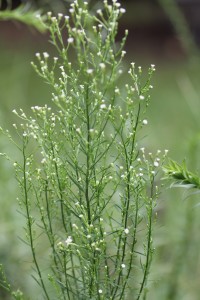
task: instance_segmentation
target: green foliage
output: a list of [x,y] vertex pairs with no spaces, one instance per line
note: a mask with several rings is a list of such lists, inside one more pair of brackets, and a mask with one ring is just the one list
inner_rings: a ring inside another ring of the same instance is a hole
[[172,160],[169,160],[169,163],[163,167],[164,173],[165,171],[166,178],[171,179],[173,179],[174,183],[172,184],[175,185],[181,186],[187,188],[195,188],[200,189],[200,177],[197,175],[193,173],[188,170],[186,165],[184,161],[182,164],[178,164],[178,163]]
[[5,9],[7,10],[1,11],[0,12],[0,21],[10,20],[14,21],[18,21],[30,26],[34,27],[36,29],[41,32],[45,32],[47,29],[44,22],[44,15],[42,18],[38,16],[40,16],[40,12],[38,11],[27,10],[27,7],[24,5],[20,5],[19,7],[13,10]]
[[10,292],[10,285],[7,281],[7,279],[2,265],[0,265],[0,283],[1,287],[2,287],[6,290]]
[[13,299],[18,300],[24,300],[24,298],[23,294],[20,290],[14,291],[12,289],[10,284],[9,284],[6,276],[2,265],[0,265],[0,286],[4,289],[11,295]]

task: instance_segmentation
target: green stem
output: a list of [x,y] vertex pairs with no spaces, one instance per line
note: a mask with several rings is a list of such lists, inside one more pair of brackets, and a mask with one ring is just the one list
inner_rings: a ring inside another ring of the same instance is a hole
[[40,281],[42,287],[46,297],[46,299],[50,299],[47,292],[42,276],[38,262],[36,256],[34,245],[34,241],[32,229],[32,219],[30,215],[30,211],[28,195],[28,189],[26,175],[26,152],[25,154],[26,146],[24,139],[23,141],[23,179],[24,195],[26,212],[28,229],[28,234],[30,241],[30,245],[32,253],[33,259]]
[[124,292],[127,285],[131,270],[132,270],[132,266],[134,250],[134,247],[136,243],[136,236],[138,220],[139,207],[138,206],[138,195],[136,195],[135,199],[135,217],[133,226],[134,230],[132,238],[132,244],[130,254],[131,254],[129,263],[128,270],[121,293],[119,300],[121,300],[124,295]]
[[150,265],[151,261],[152,251],[152,224],[153,202],[153,195],[154,183],[154,179],[153,177],[151,184],[151,194],[149,199],[148,210],[148,226],[147,241],[146,260],[144,268],[144,272],[143,277],[138,295],[137,299],[135,300],[139,300],[145,287],[149,272]]
[[69,286],[69,282],[67,274],[67,263],[66,258],[66,254],[65,252],[63,258],[64,256],[64,269],[65,283],[67,292],[68,300],[72,299],[71,298],[70,293],[69,289],[70,290]]
[[[62,265],[61,260],[55,248],[55,241],[53,229],[52,224],[52,220],[50,212],[48,197],[48,182],[46,179],[45,184],[45,199],[46,205],[47,217],[49,226],[49,230],[47,227],[45,220],[43,220],[43,223],[45,227],[45,230],[47,234],[52,250],[53,254],[54,265],[55,263],[58,278],[61,282],[61,274],[60,274],[58,262]],[[62,290],[61,288],[64,299],[66,299],[63,289]]]
[[85,100],[86,106],[86,115],[87,133],[87,144],[86,163],[86,169],[85,188],[85,196],[87,208],[87,212],[88,222],[89,226],[91,223],[91,214],[90,199],[89,195],[90,173],[90,154],[91,156],[90,149],[91,138],[90,133],[90,124],[89,105],[89,88],[87,85],[86,94],[86,102]]
[[[59,194],[61,205],[61,213],[63,226],[65,230],[66,234],[68,232],[66,224],[67,222],[67,220],[65,220],[64,207],[64,203],[63,192],[60,180],[58,168],[56,161],[54,164],[56,173],[57,183],[58,181],[59,192],[60,196]],[[70,256],[72,268],[72,273],[74,281],[76,291],[78,288],[76,278],[74,263],[73,255],[70,251]],[[55,156],[53,144],[52,143],[51,147],[53,155],[53,158],[55,158]],[[71,220],[69,220],[70,232],[72,232],[72,227]],[[67,214],[69,219],[70,219],[70,214],[69,210],[67,210]]]
[[[124,211],[123,212],[122,223],[124,223],[124,228],[127,228],[128,222],[129,209],[131,196],[130,186],[131,182],[130,171],[130,166],[132,165],[134,148],[135,146],[136,133],[138,126],[141,107],[140,102],[139,104],[134,128],[134,132],[131,143],[131,150],[129,156],[127,151],[127,147],[125,144],[123,137],[123,133],[122,131],[121,138],[124,150],[125,157],[126,163],[127,178],[126,189],[126,206]],[[125,237],[124,240],[123,246],[121,259],[120,260],[120,265],[124,262],[126,250],[127,242],[127,237]],[[118,265],[118,258],[120,258],[119,252],[120,253],[122,239],[122,235],[123,233],[120,234],[117,253],[117,258],[115,268],[116,269]],[[117,292],[120,285],[121,276],[122,274],[122,270],[120,270],[117,281],[117,283],[113,297],[113,300]]]

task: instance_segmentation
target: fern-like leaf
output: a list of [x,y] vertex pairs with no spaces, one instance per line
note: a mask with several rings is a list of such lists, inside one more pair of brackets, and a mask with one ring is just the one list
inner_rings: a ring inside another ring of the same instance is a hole
[[39,11],[27,10],[28,9],[24,6],[26,5],[20,5],[19,7],[13,10],[9,10],[9,9],[2,11],[0,11],[0,21],[6,20],[10,20],[17,21],[21,22],[29,26],[31,26],[43,33],[44,32],[48,29],[47,28],[44,22],[45,21],[45,17],[43,16],[41,17]]
[[200,178],[198,175],[193,173],[188,170],[186,166],[185,161],[181,164],[179,164],[176,162],[172,160],[170,160],[167,166],[166,164],[163,168],[165,174],[165,178],[169,179],[173,179],[174,183],[174,184],[185,187],[190,188],[195,188],[200,189]]

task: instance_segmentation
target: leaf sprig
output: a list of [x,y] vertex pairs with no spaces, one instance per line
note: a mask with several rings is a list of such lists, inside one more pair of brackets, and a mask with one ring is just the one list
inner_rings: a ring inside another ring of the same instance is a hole
[[29,9],[24,5],[20,5],[19,7],[13,10],[7,9],[3,11],[0,11],[0,21],[8,21],[6,20],[18,21],[34,28],[42,33],[46,31],[48,29],[47,28],[44,22],[44,17],[41,17],[40,14],[42,12],[38,11],[34,11]]
[[174,181],[173,186],[178,186],[188,188],[193,188],[200,189],[200,178],[197,174],[193,173],[187,169],[187,167],[185,162],[184,160],[182,164],[179,164],[176,162],[172,160],[169,160],[169,163],[163,167],[164,172],[166,176],[165,178],[168,179],[173,179]]

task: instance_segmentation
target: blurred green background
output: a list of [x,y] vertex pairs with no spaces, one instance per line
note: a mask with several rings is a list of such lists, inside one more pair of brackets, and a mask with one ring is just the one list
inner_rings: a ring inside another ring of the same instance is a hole
[[[138,0],[121,1],[127,12],[120,21],[119,39],[126,27],[130,30],[126,48],[127,54],[127,64],[132,61],[146,69],[151,64],[156,64],[156,73],[153,80],[153,88],[151,104],[147,113],[149,124],[146,129],[146,138],[142,141],[149,151],[169,149],[169,156],[179,162],[185,158],[190,169],[199,172],[200,161],[199,157],[200,143],[200,120],[199,116],[200,106],[200,54],[198,46],[200,39],[200,1],[172,0],[168,1],[162,0],[153,1]],[[157,208],[158,216],[154,234],[156,251],[149,283],[150,290],[147,299],[152,300],[200,300],[200,209],[196,204],[200,202],[198,194],[192,196],[184,190],[169,189],[169,183],[165,183]],[[0,21],[0,126],[12,130],[12,124],[17,121],[11,110],[21,107],[26,111],[30,111],[30,105],[41,105],[50,101],[50,93],[47,85],[40,80],[32,69],[30,63],[34,58],[36,52],[49,50],[48,37],[18,22]],[[31,260],[29,249],[20,241],[19,237],[23,237],[24,218],[17,212],[18,206],[16,199],[17,186],[14,176],[14,171],[10,163],[0,158],[0,262],[4,264],[7,276],[16,289],[20,287],[33,299],[43,299],[35,296],[36,286],[31,277]],[[27,2],[35,9],[39,8],[56,12],[66,12],[70,1],[38,1]],[[0,152],[7,152],[14,158],[19,155],[6,138],[0,135]],[[10,299],[3,290],[0,290],[0,300]],[[10,1],[10,7],[14,8],[19,5],[21,1]],[[2,0],[0,9],[6,9],[6,4]],[[93,1],[94,6],[98,1]]]

